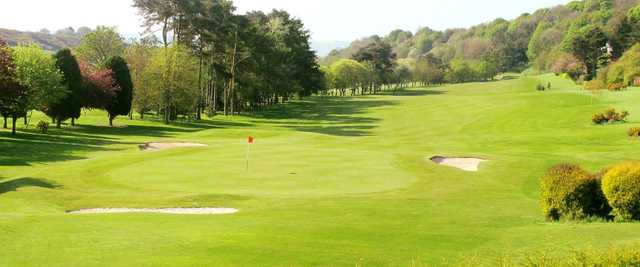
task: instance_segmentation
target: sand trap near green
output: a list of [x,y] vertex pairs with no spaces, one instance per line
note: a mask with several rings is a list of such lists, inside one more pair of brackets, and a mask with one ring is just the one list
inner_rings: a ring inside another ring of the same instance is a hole
[[128,213],[151,213],[174,214],[197,215],[218,215],[238,213],[238,210],[233,208],[168,208],[162,209],[140,208],[97,208],[95,209],[84,209],[73,211],[68,212],[68,214],[105,214]]
[[457,168],[465,171],[474,172],[478,172],[480,164],[486,160],[478,158],[466,157],[450,157],[436,156],[429,159],[439,165],[447,166]]

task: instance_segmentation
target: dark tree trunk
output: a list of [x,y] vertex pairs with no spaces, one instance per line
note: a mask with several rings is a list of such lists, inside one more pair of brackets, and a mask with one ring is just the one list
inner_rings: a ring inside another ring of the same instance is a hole
[[56,128],[60,129],[61,127],[62,120],[61,119],[57,119],[56,121],[55,119],[56,127]]
[[26,114],[24,117],[24,125],[27,126],[28,126],[28,118]]
[[3,126],[4,129],[7,129],[8,127],[8,126],[7,122],[8,118],[7,116],[3,116],[4,121]]
[[143,120],[144,120],[144,116],[145,112],[140,112],[140,119]]
[[18,116],[14,115],[12,117],[12,135],[16,135],[16,127]]
[[71,126],[75,126],[75,118],[71,118]]
[[113,127],[113,121],[115,117],[111,115],[109,115],[109,126],[112,127]]

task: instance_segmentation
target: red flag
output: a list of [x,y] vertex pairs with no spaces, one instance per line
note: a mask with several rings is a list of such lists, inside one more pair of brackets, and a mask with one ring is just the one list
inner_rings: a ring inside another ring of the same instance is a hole
[[254,137],[253,136],[249,136],[248,139],[248,144],[254,144]]

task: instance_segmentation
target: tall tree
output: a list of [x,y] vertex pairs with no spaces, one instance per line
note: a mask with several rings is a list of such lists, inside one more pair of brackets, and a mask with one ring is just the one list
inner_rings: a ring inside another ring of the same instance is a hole
[[577,33],[571,44],[572,54],[581,61],[582,61],[585,66],[586,79],[589,80],[593,79],[599,66],[599,58],[606,52],[602,50],[607,45],[607,37],[603,31],[597,26],[586,26]]
[[354,59],[360,62],[369,62],[373,65],[376,75],[375,88],[376,90],[380,86],[388,83],[394,69],[396,56],[393,52],[391,46],[378,38],[372,43],[356,52],[353,56]]
[[124,58],[117,56],[109,59],[105,64],[108,69],[112,71],[114,82],[120,89],[115,96],[115,99],[106,108],[109,114],[109,125],[113,127],[113,120],[120,115],[128,115],[131,111],[133,95],[133,85],[129,68]]
[[20,46],[13,49],[13,56],[16,67],[16,79],[26,90],[26,96],[20,103],[21,109],[19,114],[14,114],[14,116],[25,116],[25,123],[27,113],[33,110],[44,110],[48,107],[58,102],[68,94],[68,89],[63,83],[64,76],[57,67],[55,59],[40,47],[36,45]]
[[118,33],[114,27],[98,26],[95,30],[83,37],[80,45],[76,50],[79,57],[91,64],[96,65],[104,65],[109,58],[117,56],[123,56],[125,49],[124,38]]
[[79,65],[75,57],[69,49],[62,49],[55,56],[57,66],[63,74],[63,82],[70,92],[65,97],[45,108],[45,113],[54,119],[59,129],[62,122],[71,118],[73,126],[75,124],[75,120],[81,116],[82,103],[82,99],[85,93],[82,80],[82,76]]
[[7,129],[7,117],[12,117],[12,134],[16,135],[16,121],[18,116],[23,108],[23,104],[26,100],[27,92],[26,88],[18,83],[16,75],[16,66],[13,60],[13,56],[10,48],[4,40],[0,39],[0,112],[4,119],[4,123],[3,127]]

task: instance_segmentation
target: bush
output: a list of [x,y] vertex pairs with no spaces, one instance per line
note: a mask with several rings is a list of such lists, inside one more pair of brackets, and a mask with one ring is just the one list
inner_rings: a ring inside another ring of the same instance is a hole
[[545,217],[549,220],[555,221],[563,219],[574,220],[584,219],[593,216],[600,216],[604,217],[609,214],[610,209],[600,187],[600,181],[596,176],[592,175],[577,165],[563,164],[551,168],[547,174],[541,180],[541,203]]
[[625,162],[612,167],[605,173],[602,183],[602,188],[610,206],[613,208],[613,212],[617,219],[623,221],[640,219],[640,161],[631,161],[629,162]]
[[596,124],[612,123],[619,122],[626,122],[626,120],[630,114],[628,111],[623,111],[619,113],[614,109],[608,109],[603,113],[594,114],[592,118],[592,121]]
[[608,90],[613,91],[620,91],[626,89],[626,85],[625,87],[623,83],[613,83],[608,85]]
[[49,125],[50,124],[44,121],[40,121],[37,125],[37,128],[42,132],[40,133],[46,134],[48,131]]
[[545,91],[546,89],[546,87],[544,85],[540,84],[538,84],[536,88],[538,91]]
[[639,127],[635,127],[630,129],[629,128],[628,135],[629,137],[633,137],[637,138],[640,137],[640,129]]

